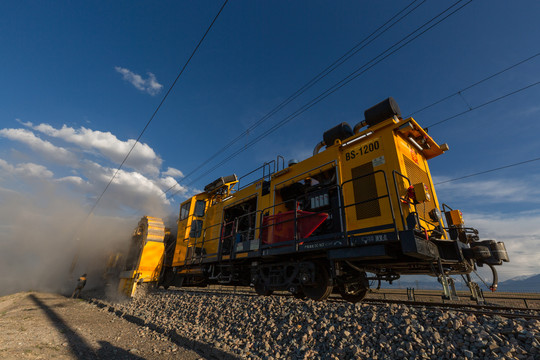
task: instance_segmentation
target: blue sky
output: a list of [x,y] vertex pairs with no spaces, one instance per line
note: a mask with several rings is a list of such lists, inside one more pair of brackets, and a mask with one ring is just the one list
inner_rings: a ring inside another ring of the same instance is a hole
[[[363,110],[391,95],[396,99],[405,115],[538,53],[540,3],[531,0],[519,2],[476,0],[218,169],[197,179],[211,164],[184,181],[181,174],[187,174],[263,116],[409,3],[402,1],[361,2],[357,1],[230,1],[198,51],[99,206],[96,213],[134,219],[148,212],[163,216],[177,212],[180,201],[216,178],[230,173],[243,174],[280,154],[286,158],[306,159],[324,131],[345,120],[353,125],[363,119]],[[65,2],[5,1],[0,4],[0,77],[3,83],[0,99],[0,197],[4,204],[31,203],[41,213],[57,214],[48,207],[52,196],[69,194],[70,204],[79,210],[69,212],[83,218],[156,108],[221,5],[220,1],[171,1],[165,2],[123,1]],[[450,144],[450,151],[430,162],[436,182],[539,157],[540,84],[429,129],[436,142]],[[463,211],[467,225],[480,227],[486,237],[506,241],[512,260],[501,277],[537,273],[540,260],[540,193],[536,184],[540,176],[540,161],[439,186],[439,199]],[[420,7],[248,135],[216,161],[250,141],[455,2],[449,1],[416,1]],[[540,56],[497,77],[414,116],[421,125],[431,124],[536,82],[540,80]],[[14,214],[28,214],[29,208],[4,207],[4,229],[12,231]],[[182,189],[172,201],[166,200],[163,192],[178,181]]]

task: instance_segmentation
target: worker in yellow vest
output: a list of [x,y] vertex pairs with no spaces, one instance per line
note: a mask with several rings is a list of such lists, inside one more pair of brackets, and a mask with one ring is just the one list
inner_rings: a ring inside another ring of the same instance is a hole
[[77,298],[79,297],[82,290],[86,284],[87,278],[86,279],[87,274],[86,273],[79,277],[78,281],[77,286],[74,291],[71,297],[73,298]]

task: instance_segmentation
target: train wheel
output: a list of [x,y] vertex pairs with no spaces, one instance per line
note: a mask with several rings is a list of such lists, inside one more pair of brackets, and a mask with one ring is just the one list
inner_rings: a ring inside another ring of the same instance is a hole
[[339,292],[342,298],[347,301],[352,303],[356,303],[364,299],[368,291],[369,290],[364,288],[355,291],[351,291],[351,290],[347,291],[343,286],[339,286]]
[[262,283],[258,282],[254,287],[257,294],[263,296],[268,296],[272,295],[273,291],[269,289]]
[[317,263],[315,265],[315,285],[306,285],[302,286],[302,290],[306,297],[312,300],[317,301],[321,301],[327,299],[331,293],[333,288],[329,274],[327,269],[323,266]]
[[169,268],[164,268],[161,273],[160,278],[158,282],[158,287],[161,286],[166,290],[171,286],[173,285],[175,279],[175,275],[173,271]]

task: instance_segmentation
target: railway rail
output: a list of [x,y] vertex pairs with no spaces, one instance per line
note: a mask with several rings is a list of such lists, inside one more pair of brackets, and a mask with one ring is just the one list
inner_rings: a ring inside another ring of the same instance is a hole
[[[519,308],[504,306],[500,306],[488,304],[484,305],[450,303],[443,303],[403,300],[366,299],[362,302],[373,304],[402,304],[414,307],[425,307],[455,310],[472,314],[479,315],[495,316],[496,315],[508,318],[519,318],[540,320],[540,315],[539,310],[531,309],[526,310]],[[508,312],[510,311],[516,311],[514,312]]]
[[[507,318],[521,318],[529,320],[540,320],[540,308],[529,308],[525,309],[521,307],[509,306],[503,306],[491,303],[481,304],[474,304],[465,302],[444,302],[424,301],[393,299],[383,299],[375,297],[384,294],[387,296],[406,295],[404,291],[393,290],[389,292],[384,292],[378,291],[370,293],[362,302],[375,305],[380,304],[395,304],[421,308],[452,310],[476,315],[495,316],[499,316]],[[198,292],[205,293],[232,294],[244,296],[259,296],[254,290],[248,287],[232,287],[210,286],[207,288],[182,288],[182,291]],[[337,303],[348,303],[338,295],[334,294],[326,301]],[[540,299],[540,294],[526,294],[528,298],[533,300]],[[277,292],[273,296],[294,296],[286,292]],[[167,290],[171,292],[176,290]],[[506,297],[502,296],[503,300]]]
[[[482,293],[484,304],[494,306],[505,306],[509,308],[540,310],[540,293],[523,293],[499,292],[492,292]],[[398,289],[381,289],[370,292],[369,299],[376,299],[411,300],[415,300],[430,302],[441,302],[441,295],[440,291],[434,290]],[[460,304],[466,304],[477,305],[479,301],[470,298],[470,291],[457,291],[458,300],[448,300],[442,299],[442,303],[451,303],[456,301]]]

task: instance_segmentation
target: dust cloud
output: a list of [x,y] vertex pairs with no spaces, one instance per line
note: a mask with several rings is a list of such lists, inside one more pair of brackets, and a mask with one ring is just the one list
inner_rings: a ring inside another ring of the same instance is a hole
[[[78,277],[84,273],[89,274],[85,290],[104,286],[104,273],[109,255],[128,250],[131,234],[140,219],[140,215],[112,216],[99,215],[100,209],[96,211],[97,215],[87,217],[92,200],[87,200],[83,207],[82,194],[66,193],[65,188],[50,183],[46,185],[39,183],[29,192],[22,192],[0,187],[0,296],[22,291],[33,291],[54,292],[70,296],[75,287]],[[77,259],[74,269],[70,272],[73,261],[77,254]],[[111,214],[119,211],[106,211]],[[106,209],[101,209],[102,214]]]

